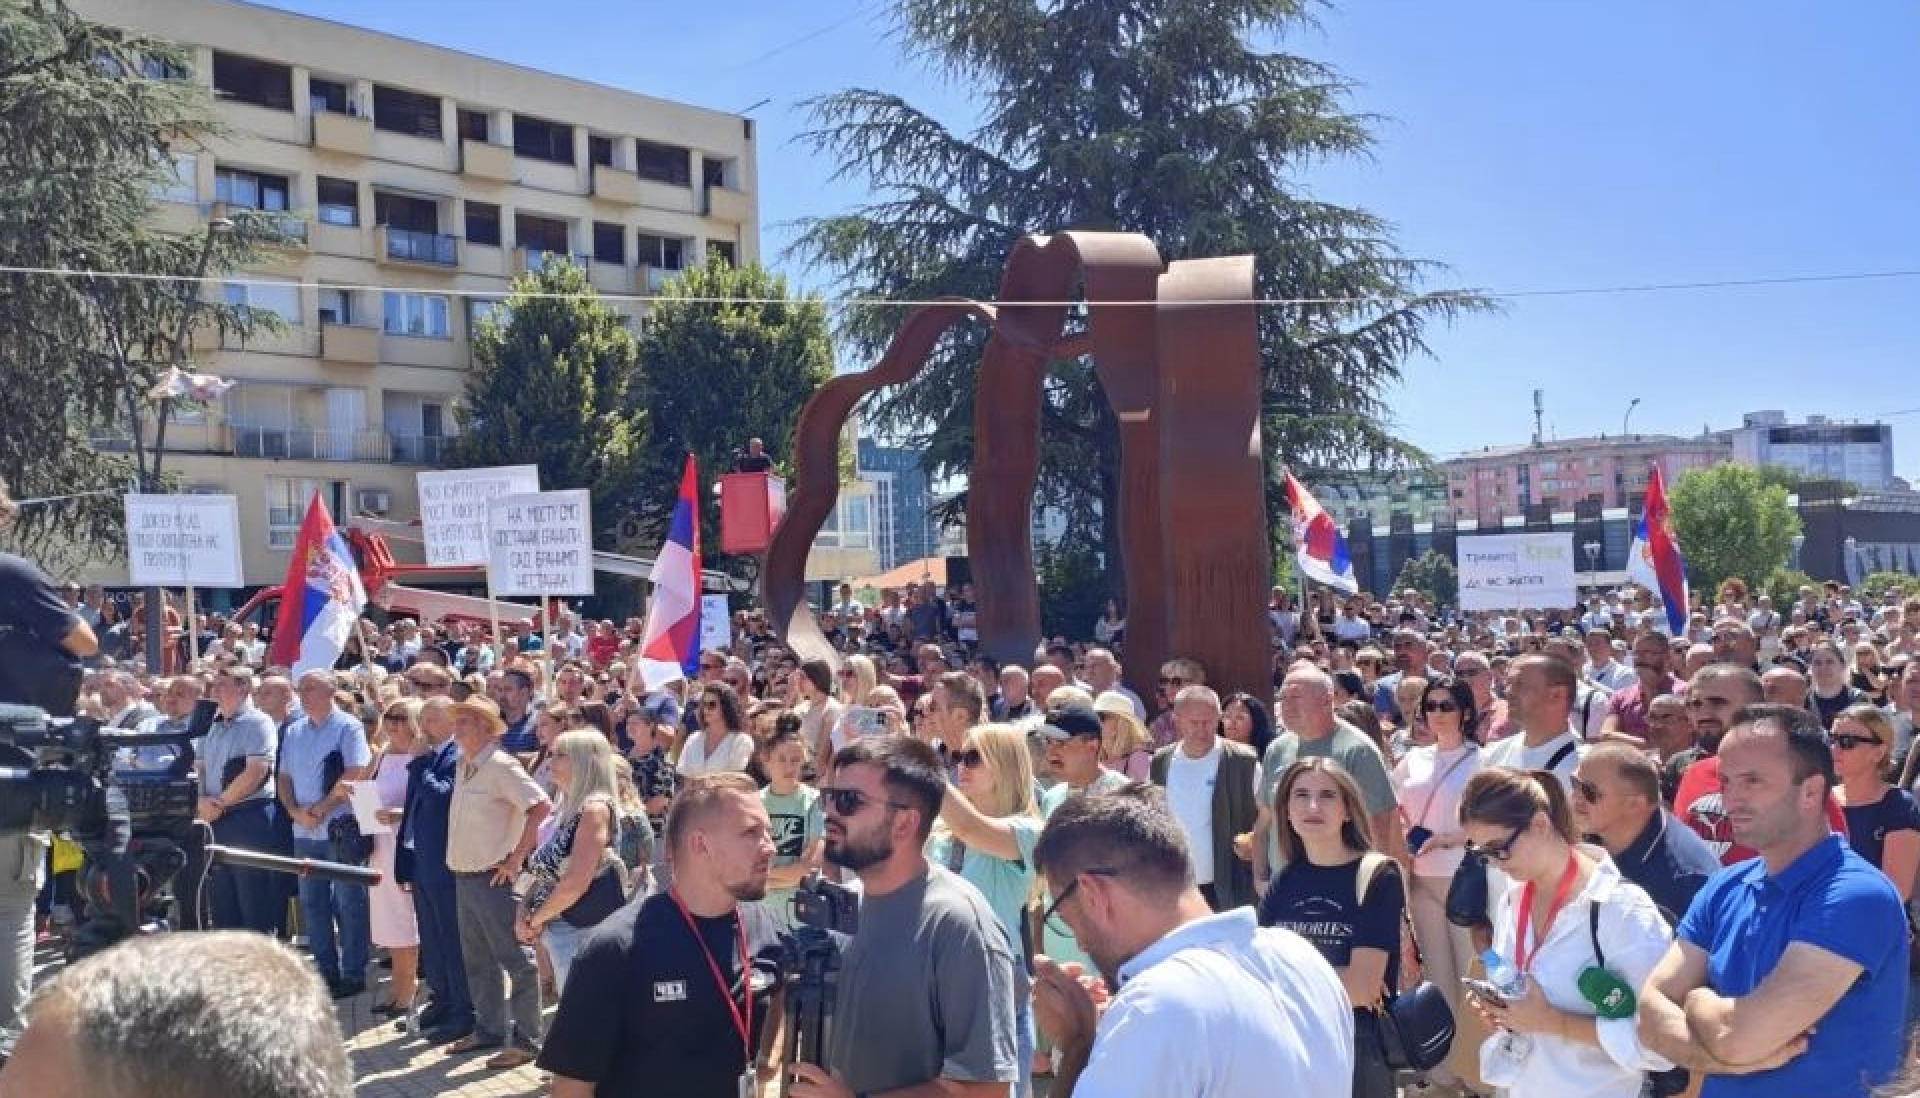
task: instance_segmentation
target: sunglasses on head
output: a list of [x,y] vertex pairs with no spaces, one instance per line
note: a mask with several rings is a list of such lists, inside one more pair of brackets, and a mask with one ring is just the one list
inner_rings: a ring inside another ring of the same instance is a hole
[[856,815],[869,803],[879,803],[890,809],[903,809],[911,807],[902,803],[873,797],[859,789],[823,786],[818,788],[829,809],[835,816],[848,817]]
[[1852,734],[1836,734],[1829,737],[1829,743],[1834,748],[1842,750],[1850,750],[1869,745],[1879,745],[1884,742],[1876,737],[1850,735]]

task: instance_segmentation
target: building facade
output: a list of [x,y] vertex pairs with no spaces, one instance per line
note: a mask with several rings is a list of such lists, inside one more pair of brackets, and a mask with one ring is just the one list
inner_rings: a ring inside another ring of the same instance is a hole
[[1810,478],[1837,480],[1848,483],[1867,493],[1894,490],[1892,428],[1885,424],[1834,423],[1825,416],[1809,415],[1802,424],[1789,424],[1784,411],[1768,410],[1745,414],[1741,427],[1718,433],[1730,444],[1732,460],[1743,465],[1782,467]]
[[[177,411],[167,434],[166,466],[191,491],[230,492],[239,498],[246,581],[256,585],[280,580],[307,501],[317,491],[337,517],[365,513],[405,520],[417,516],[414,472],[438,463],[470,365],[472,325],[505,298],[512,277],[563,255],[584,266],[601,294],[635,297],[656,292],[673,273],[717,254],[742,263],[759,259],[754,123],[744,117],[634,94],[330,22],[227,0],[73,0],[79,15],[186,44],[192,52],[190,79],[211,87],[225,133],[179,155],[174,179],[156,194],[159,226],[183,233],[204,231],[225,209],[248,208],[284,214],[293,246],[207,295],[280,315],[287,331],[240,346],[220,346],[210,331],[196,334],[196,369],[237,382],[218,403]],[[637,322],[643,302],[611,303]]]
[[1569,439],[1476,451],[1438,464],[1446,479],[1449,510],[1458,519],[1496,525],[1505,516],[1543,507],[1546,511],[1570,510],[1578,503],[1593,503],[1603,508],[1623,508],[1639,513],[1652,466],[1658,463],[1669,485],[1685,472],[1725,462],[1732,456],[1729,442],[1711,435],[1688,439],[1659,434]]
[[859,479],[873,485],[873,544],[878,560],[878,571],[885,571],[933,554],[935,533],[931,516],[932,501],[928,477],[921,465],[919,450],[883,446],[868,437],[857,442],[856,457]]

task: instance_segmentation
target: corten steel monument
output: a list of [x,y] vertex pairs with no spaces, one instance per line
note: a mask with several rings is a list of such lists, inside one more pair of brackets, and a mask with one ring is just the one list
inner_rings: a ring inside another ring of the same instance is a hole
[[[1124,659],[1130,686],[1151,699],[1159,666],[1170,654],[1198,658],[1221,696],[1236,689],[1271,699],[1270,630],[1266,610],[1271,573],[1260,421],[1261,375],[1250,255],[1163,263],[1153,242],[1138,234],[1071,231],[1022,239],[1010,257],[996,307],[960,298],[920,308],[911,314],[880,361],[865,372],[835,377],[818,391],[800,415],[794,441],[795,476],[786,514],[767,551],[762,576],[772,627],[801,659],[838,660],[804,598],[804,565],[811,543],[838,500],[839,435],[859,398],[915,376],[945,331],[977,317],[992,326],[979,374],[975,413],[975,462],[969,473],[967,529],[981,648],[1000,661],[1030,665],[1042,633],[1030,525],[1039,456],[1042,387],[1048,363],[1090,355],[1119,423],[1121,446],[1120,539],[1126,578],[1127,626]],[[1090,304],[1084,332],[1064,331],[1076,285]]]

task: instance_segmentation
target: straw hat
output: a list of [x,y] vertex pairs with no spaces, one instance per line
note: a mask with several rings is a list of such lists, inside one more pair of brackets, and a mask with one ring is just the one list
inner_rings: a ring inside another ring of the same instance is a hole
[[490,699],[481,694],[474,694],[464,701],[457,702],[450,707],[451,713],[456,717],[462,714],[470,715],[486,726],[491,737],[498,738],[505,732],[507,725],[497,705]]
[[1136,714],[1132,699],[1125,694],[1118,691],[1109,690],[1102,693],[1095,699],[1093,709],[1096,714],[1113,716],[1128,728],[1132,743],[1129,750],[1135,750],[1152,745],[1153,740],[1149,731]]

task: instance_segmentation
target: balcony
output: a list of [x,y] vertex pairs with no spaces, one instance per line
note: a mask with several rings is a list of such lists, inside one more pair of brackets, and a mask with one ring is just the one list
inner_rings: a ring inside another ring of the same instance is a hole
[[634,269],[618,263],[595,261],[588,269],[590,283],[601,293],[611,295],[629,295],[634,293]]
[[461,173],[469,177],[500,182],[511,183],[517,180],[514,151],[510,147],[464,138],[461,144]]
[[435,466],[441,465],[443,449],[451,440],[442,436],[431,436],[390,434],[391,461],[400,464]]
[[371,118],[326,111],[312,115],[313,129],[312,145],[316,148],[362,157],[368,156],[371,152],[374,126]]
[[640,180],[634,173],[605,165],[594,165],[592,172],[592,186],[594,197],[630,205],[641,204]]
[[376,229],[376,259],[381,262],[442,269],[457,267],[459,260],[459,241],[457,237],[447,234],[400,229],[382,225]]
[[380,330],[375,327],[323,322],[321,326],[321,356],[325,361],[354,365],[376,366],[380,360]]
[[650,295],[657,295],[664,292],[667,283],[684,272],[680,269],[668,269],[643,265],[639,268],[640,282],[644,288],[644,292]]
[[570,255],[566,253],[534,248],[520,247],[514,249],[513,274],[538,273],[549,263],[561,259],[568,260],[581,269],[591,271],[593,265],[590,255]]
[[754,201],[746,192],[719,186],[708,186],[705,192],[705,214],[717,220],[738,224],[748,223],[754,220]]
[[384,431],[367,429],[353,430],[333,430],[250,425],[231,422],[229,428],[234,456],[243,458],[367,462],[384,462],[389,460],[388,438]]

